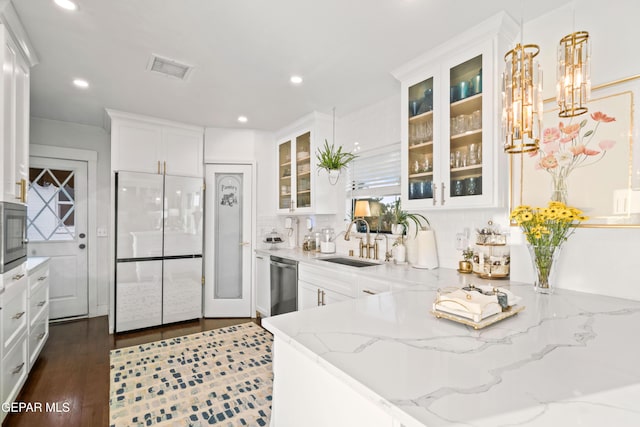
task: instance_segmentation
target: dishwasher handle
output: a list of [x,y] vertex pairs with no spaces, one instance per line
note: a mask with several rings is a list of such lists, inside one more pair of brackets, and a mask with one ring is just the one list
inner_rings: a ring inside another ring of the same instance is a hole
[[288,264],[282,263],[272,260],[270,261],[271,265],[273,265],[281,268],[296,269],[297,269],[297,265],[292,264]]

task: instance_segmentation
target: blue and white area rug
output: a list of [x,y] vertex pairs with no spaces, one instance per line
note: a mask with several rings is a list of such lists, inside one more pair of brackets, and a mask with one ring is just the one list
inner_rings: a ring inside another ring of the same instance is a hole
[[110,426],[116,427],[123,426],[268,426],[271,409],[273,376],[272,369],[272,334],[253,323],[243,324],[111,351],[110,358]]

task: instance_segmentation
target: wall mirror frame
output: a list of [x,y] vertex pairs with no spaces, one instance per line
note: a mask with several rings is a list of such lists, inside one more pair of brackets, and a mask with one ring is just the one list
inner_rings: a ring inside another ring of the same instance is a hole
[[593,87],[587,113],[573,118],[559,118],[555,97],[544,101],[543,130],[538,153],[526,153],[509,156],[509,175],[510,179],[509,202],[510,210],[519,205],[546,206],[555,190],[562,186],[556,184],[565,177],[567,204],[582,209],[589,218],[578,226],[597,228],[640,228],[640,133],[635,124],[640,122],[639,112],[635,107],[636,100],[640,99],[640,74]]

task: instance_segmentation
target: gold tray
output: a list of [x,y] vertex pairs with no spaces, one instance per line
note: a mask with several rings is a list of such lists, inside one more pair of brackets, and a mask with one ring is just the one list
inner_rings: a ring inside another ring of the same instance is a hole
[[484,319],[479,322],[474,322],[473,320],[437,310],[431,310],[431,313],[438,318],[443,318],[472,327],[476,330],[481,329],[505,319],[511,317],[524,310],[525,306],[514,305],[507,310]]

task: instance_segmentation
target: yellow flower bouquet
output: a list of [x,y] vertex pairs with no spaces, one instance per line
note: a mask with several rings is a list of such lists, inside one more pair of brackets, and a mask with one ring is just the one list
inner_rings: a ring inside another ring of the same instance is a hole
[[539,293],[551,293],[552,289],[549,282],[552,275],[552,269],[555,261],[559,255],[561,246],[574,231],[574,226],[587,219],[581,210],[567,206],[563,202],[551,201],[546,208],[538,207],[533,208],[525,205],[516,207],[511,213],[510,217],[522,230],[526,237],[536,276],[534,286]]

